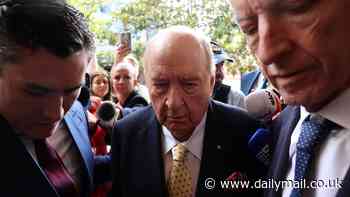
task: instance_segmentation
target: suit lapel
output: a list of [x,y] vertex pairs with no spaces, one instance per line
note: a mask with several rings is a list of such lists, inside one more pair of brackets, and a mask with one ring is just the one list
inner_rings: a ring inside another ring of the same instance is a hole
[[[213,190],[209,190],[205,188],[205,182],[207,178],[212,178],[217,181],[226,179],[234,172],[241,172],[242,163],[234,150],[239,151],[236,146],[237,144],[231,140],[234,135],[226,133],[228,128],[224,128],[221,124],[223,116],[217,110],[216,104],[210,99],[208,110],[205,130],[203,143],[203,147],[200,170],[198,179],[197,183],[196,196],[232,196],[232,192],[224,192],[220,191],[219,187]],[[237,145],[242,149],[241,145]]]
[[137,136],[138,140],[137,143],[139,144],[138,153],[140,161],[145,161],[144,163],[132,164],[138,166],[132,169],[135,169],[141,170],[137,174],[138,176],[147,177],[148,184],[146,184],[148,188],[142,188],[142,190],[147,191],[152,191],[152,194],[159,196],[166,196],[166,192],[167,193],[165,180],[163,154],[161,142],[161,127],[157,120],[152,108],[150,106],[148,112],[149,118],[145,128],[147,132],[140,132],[141,136]]
[[[228,177],[234,173],[238,173],[242,175],[245,175],[249,178],[255,178],[256,174],[252,171],[255,166],[254,162],[248,154],[246,146],[246,134],[243,132],[248,132],[247,129],[238,122],[240,117],[231,114],[230,120],[233,121],[233,124],[229,124],[231,128],[227,128],[225,122],[225,112],[219,109],[219,104],[217,104],[211,100],[209,103],[204,137],[200,171],[197,183],[196,196],[256,196],[255,191],[251,193],[246,191],[239,192],[231,191],[227,192],[219,187],[219,182],[228,179]],[[215,189],[211,190],[205,188],[205,183],[207,178],[213,178],[218,185]]]
[[[22,142],[19,136],[17,136],[7,121],[0,116],[0,130],[2,133],[2,139],[7,142],[0,145],[0,151],[3,158],[6,158],[6,161],[0,163],[0,174],[2,174],[5,181],[0,190],[0,196],[2,196],[3,189],[6,191],[11,190],[9,194],[12,196],[26,195],[29,196],[36,196],[41,195],[51,197],[58,195],[53,186],[52,186],[44,172],[35,160],[28,151]],[[20,168],[16,168],[14,171],[13,165],[20,165]],[[8,172],[9,169],[12,172]]]
[[[290,138],[293,131],[300,117],[300,107],[287,107],[285,115],[279,119],[275,127],[274,125],[274,130],[282,132],[278,140],[276,147],[277,147],[275,151],[273,161],[270,168],[270,176],[276,180],[281,180],[285,179],[289,163],[289,154]],[[348,197],[350,193],[350,171],[349,168],[342,183],[342,187],[338,191],[336,197]],[[271,190],[267,190],[267,197],[281,196],[282,189],[278,190],[280,191],[275,192]]]
[[200,170],[198,178],[196,192],[196,196],[206,196],[208,191],[204,186],[205,180],[209,177],[214,178],[222,176],[216,172],[219,169],[224,167],[218,165],[224,163],[224,155],[222,149],[224,145],[220,143],[216,135],[212,132],[213,128],[218,126],[211,123],[216,122],[216,118],[213,114],[214,108],[213,110],[212,102],[210,102],[208,110],[205,130],[203,144],[203,148],[201,162]]
[[[288,106],[273,124],[273,133],[279,136],[277,142],[269,172],[269,176],[276,180],[284,180],[286,175],[289,164],[289,153],[290,141],[291,135],[300,117],[300,107],[294,107]],[[277,192],[273,190],[267,190],[268,196],[281,196],[282,191],[280,188]]]
[[248,94],[249,94],[251,90],[252,90],[255,83],[258,79],[260,74],[262,73],[259,71],[257,71],[253,73],[255,74],[252,76],[252,80],[249,81],[248,88]]
[[[84,115],[82,106],[79,105],[79,103],[75,102],[64,118],[64,120],[67,126],[69,131],[71,134],[78,149],[84,164],[85,172],[87,172],[88,182],[88,187],[92,187],[93,167],[93,155],[91,151],[90,141],[89,141],[87,133],[84,133],[84,131],[88,131],[87,124],[87,120],[85,116]],[[81,109],[78,108],[80,107]]]

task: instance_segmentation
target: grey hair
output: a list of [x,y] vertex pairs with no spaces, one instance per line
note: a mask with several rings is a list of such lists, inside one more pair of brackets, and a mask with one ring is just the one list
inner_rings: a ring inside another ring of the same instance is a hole
[[128,55],[124,57],[123,61],[126,62],[130,62],[128,63],[132,62],[131,64],[135,67],[136,71],[137,78],[139,75],[139,62],[136,57],[132,54],[128,54]]
[[116,64],[112,66],[111,71],[112,74],[112,70],[119,69],[124,69],[128,70],[135,80],[137,80],[137,75],[138,73],[136,67],[130,63],[126,62],[123,62]]

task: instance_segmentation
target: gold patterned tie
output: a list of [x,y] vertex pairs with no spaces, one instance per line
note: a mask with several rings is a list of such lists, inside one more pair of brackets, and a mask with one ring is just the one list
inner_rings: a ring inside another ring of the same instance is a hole
[[173,149],[173,161],[169,179],[168,181],[168,185],[169,197],[191,197],[192,195],[192,180],[189,169],[187,167],[184,163],[184,159],[188,150],[187,150],[185,146],[181,144],[177,144]]

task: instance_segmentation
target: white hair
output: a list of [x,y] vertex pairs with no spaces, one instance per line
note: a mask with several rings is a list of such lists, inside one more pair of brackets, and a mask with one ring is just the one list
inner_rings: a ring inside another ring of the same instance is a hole
[[146,46],[146,51],[148,47],[149,49],[152,42],[157,42],[158,38],[163,35],[166,34],[173,33],[188,34],[190,35],[198,41],[205,55],[208,70],[212,76],[215,72],[215,68],[213,64],[213,54],[210,43],[210,39],[204,34],[200,31],[197,31],[189,27],[185,26],[172,26],[165,29],[161,30],[154,36],[149,40]]
[[128,70],[131,76],[136,80],[137,78],[137,74],[138,74],[137,70],[134,65],[130,64],[132,63],[125,62],[121,62],[121,63],[116,64],[112,66],[111,72],[112,74],[112,70],[120,69],[124,69]]

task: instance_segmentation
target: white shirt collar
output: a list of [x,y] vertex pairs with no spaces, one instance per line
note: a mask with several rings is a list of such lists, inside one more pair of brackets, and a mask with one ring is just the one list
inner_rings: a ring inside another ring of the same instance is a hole
[[[188,140],[181,143],[188,149],[189,153],[190,152],[196,157],[200,160],[201,160],[202,151],[204,135],[205,128],[206,122],[207,112],[206,112],[203,117],[199,124],[198,124],[194,130],[194,131]],[[174,138],[170,131],[164,126],[162,124],[162,130],[163,136],[162,134],[163,148],[164,154],[166,154],[175,146],[180,142]]]
[[319,114],[325,118],[329,119],[330,120],[347,129],[350,129],[350,118],[349,114],[350,110],[350,88],[349,88],[342,93],[332,101],[321,109],[315,114]]
[[310,111],[309,113],[302,105],[300,108],[300,117],[299,122],[303,122],[308,115],[310,115]]

